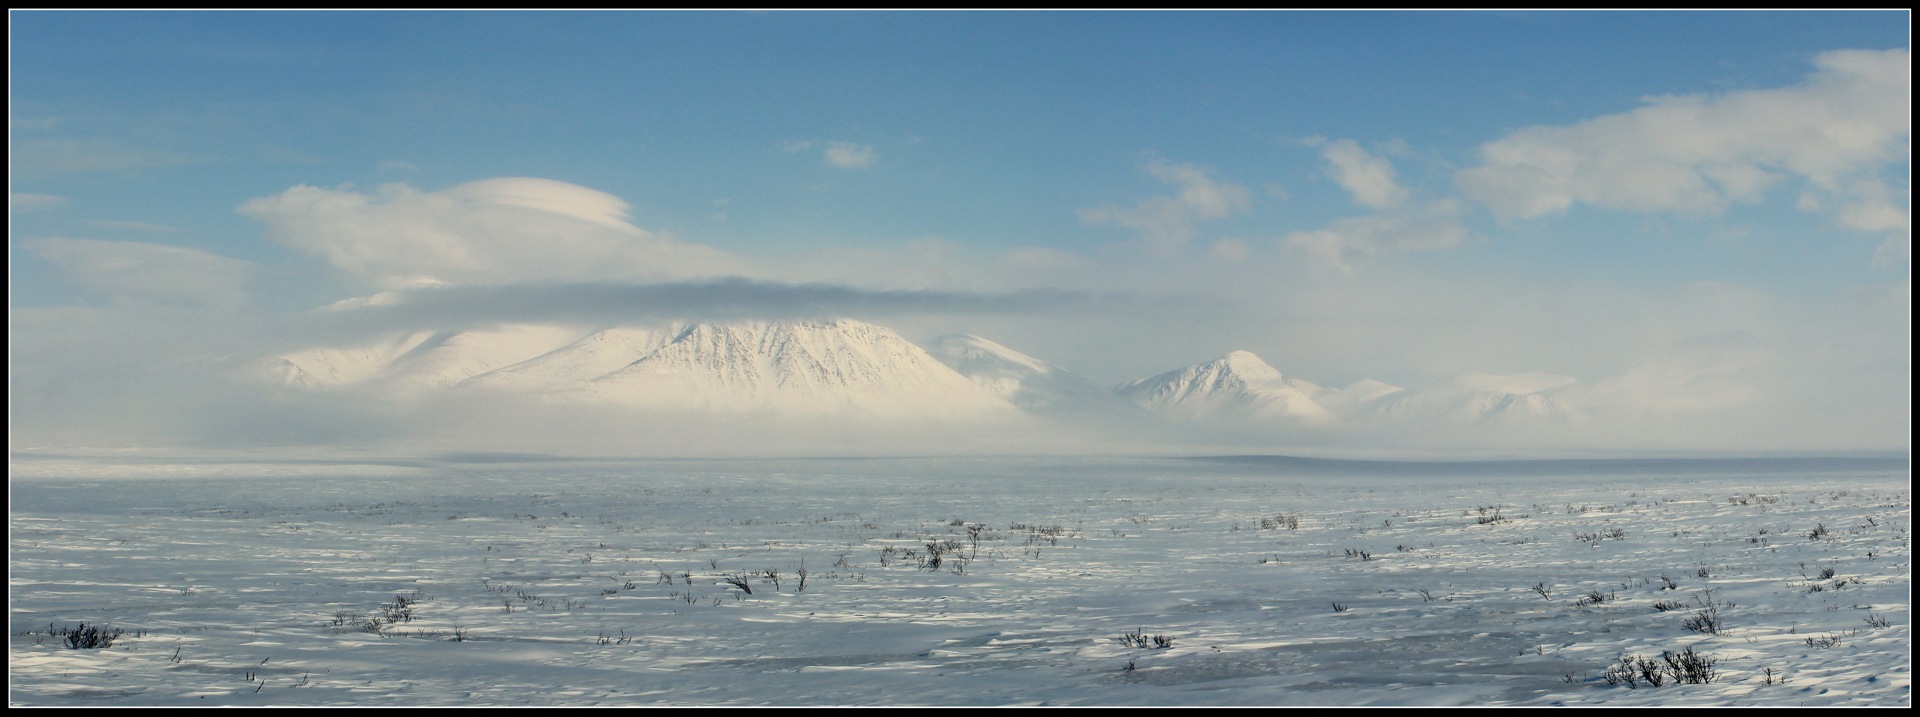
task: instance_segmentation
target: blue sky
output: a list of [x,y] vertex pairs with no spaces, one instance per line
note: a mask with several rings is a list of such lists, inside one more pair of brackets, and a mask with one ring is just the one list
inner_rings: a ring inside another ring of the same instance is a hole
[[[1466,372],[1551,372],[1598,384],[1639,374],[1679,347],[1729,339],[1767,356],[1753,383],[1808,369],[1878,403],[1875,420],[1908,413],[1910,226],[1907,12],[1306,13],[1302,12],[153,13],[10,12],[10,308],[18,326],[54,311],[92,310],[125,322],[155,310],[203,325],[269,317],[428,280],[467,285],[720,279],[992,294],[1043,289],[1135,296],[1126,310],[888,316],[911,337],[964,329],[1115,382],[1244,347],[1324,384],[1377,377],[1403,386]],[[612,234],[538,238],[552,226],[516,215],[483,225],[436,208],[446,204],[556,213]],[[446,269],[442,236],[454,236],[469,264]]]

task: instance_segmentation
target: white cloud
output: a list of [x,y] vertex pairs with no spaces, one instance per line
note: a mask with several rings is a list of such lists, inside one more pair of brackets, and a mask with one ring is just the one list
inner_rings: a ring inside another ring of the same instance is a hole
[[1895,190],[1886,183],[1877,179],[1868,179],[1852,183],[1834,211],[1833,219],[1840,227],[1856,231],[1882,234],[1885,238],[1875,251],[1871,263],[1874,268],[1896,270],[1902,269],[1910,265],[1911,247],[1911,210],[1909,193]]
[[1850,229],[1868,232],[1910,232],[1910,209],[1905,196],[1899,196],[1882,181],[1866,181],[1855,185],[1852,200],[1838,208],[1835,218],[1840,225]]
[[681,243],[640,229],[628,222],[628,204],[616,197],[578,185],[535,178],[499,178],[468,183],[437,192],[424,192],[403,184],[387,184],[367,193],[347,185],[331,190],[301,185],[274,196],[248,200],[236,211],[265,223],[269,239],[322,258],[339,268],[389,288],[425,279],[461,284],[498,284],[524,281],[643,280],[680,279],[739,273],[736,258],[703,245]]
[[1110,224],[1136,230],[1150,247],[1160,251],[1172,251],[1192,242],[1198,222],[1223,218],[1251,208],[1250,193],[1244,186],[1214,179],[1204,170],[1192,164],[1177,165],[1157,160],[1147,166],[1148,174],[1179,191],[1174,195],[1151,197],[1131,207],[1106,206],[1079,210],[1081,221],[1093,224]]
[[1388,214],[1338,219],[1323,229],[1293,232],[1281,238],[1281,242],[1289,250],[1303,255],[1317,267],[1351,274],[1358,263],[1391,254],[1451,248],[1462,243],[1469,234],[1459,221],[1457,202],[1445,199],[1413,209]]
[[1839,186],[1849,177],[1905,161],[1910,150],[1910,62],[1907,50],[1826,52],[1815,59],[1816,71],[1802,85],[1780,89],[1648,98],[1645,107],[1568,126],[1528,128],[1480,147],[1482,165],[1455,174],[1460,191],[1504,219],[1529,218],[1562,212],[1577,203],[1642,212],[1714,213],[1733,203],[1759,203],[1768,189],[1791,175],[1828,190]]
[[118,299],[230,309],[246,302],[245,285],[255,273],[255,266],[248,262],[169,245],[51,237],[27,239],[22,245],[37,256],[59,267],[69,278],[86,289]]
[[1373,156],[1352,140],[1343,139],[1324,145],[1322,155],[1329,162],[1334,180],[1352,194],[1355,204],[1377,209],[1388,209],[1406,200],[1407,193],[1395,182],[1395,172],[1387,160]]
[[1157,161],[1148,165],[1148,172],[1161,181],[1179,188],[1178,198],[1181,204],[1191,209],[1198,219],[1216,219],[1228,216],[1236,211],[1245,211],[1250,207],[1249,192],[1240,185],[1213,180],[1205,171],[1191,164],[1177,165]]
[[23,213],[50,210],[65,206],[68,202],[67,198],[54,195],[27,193],[9,193],[9,207],[10,213]]
[[870,146],[841,141],[830,142],[824,152],[824,159],[827,164],[841,169],[863,169],[871,166],[876,158],[875,149]]

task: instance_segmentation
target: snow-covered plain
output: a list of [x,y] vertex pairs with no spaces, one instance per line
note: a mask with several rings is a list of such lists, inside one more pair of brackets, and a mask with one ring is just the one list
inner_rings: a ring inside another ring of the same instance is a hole
[[[1485,463],[1348,463],[1282,459],[836,459],[765,461],[532,462],[494,455],[379,463],[117,463],[15,455],[10,466],[10,704],[58,706],[210,705],[1849,705],[1910,705],[1910,475],[1907,460],[1641,461]],[[1605,672],[1622,657],[1691,649],[1716,661],[1710,684],[1609,684]],[[105,649],[71,649],[50,632],[88,623],[127,631]],[[1684,627],[1716,610],[1719,635]]]

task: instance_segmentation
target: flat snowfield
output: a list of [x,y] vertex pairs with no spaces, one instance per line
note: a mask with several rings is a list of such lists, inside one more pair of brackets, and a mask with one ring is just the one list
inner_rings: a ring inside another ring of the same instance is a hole
[[912,459],[591,463],[182,464],[136,466],[15,457],[10,468],[10,703],[15,706],[308,705],[1910,705],[1910,474],[1906,459],[1363,464],[1267,459]]

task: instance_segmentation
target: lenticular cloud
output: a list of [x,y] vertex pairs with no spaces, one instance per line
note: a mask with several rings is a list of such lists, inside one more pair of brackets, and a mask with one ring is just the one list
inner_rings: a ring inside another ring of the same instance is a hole
[[387,288],[426,281],[487,285],[525,281],[690,278],[740,273],[737,259],[707,246],[677,242],[630,224],[627,203],[612,195],[565,182],[531,178],[494,178],[428,193],[403,184],[384,185],[367,193],[347,184],[330,190],[301,184],[275,196],[250,199],[236,210],[267,225],[267,236],[278,243],[318,256],[343,271]]

